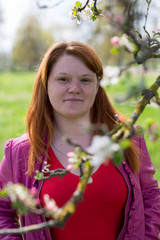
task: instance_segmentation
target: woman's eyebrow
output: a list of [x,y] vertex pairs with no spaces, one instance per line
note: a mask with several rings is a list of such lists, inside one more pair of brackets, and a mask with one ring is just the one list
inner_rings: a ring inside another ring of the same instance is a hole
[[67,75],[67,73],[63,72],[59,72],[56,74],[60,74]]
[[83,74],[80,76],[86,77],[84,76],[89,77],[94,77],[94,74]]

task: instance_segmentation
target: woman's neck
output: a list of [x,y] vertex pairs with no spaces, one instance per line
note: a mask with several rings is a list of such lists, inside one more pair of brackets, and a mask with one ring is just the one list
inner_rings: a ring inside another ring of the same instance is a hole
[[84,126],[90,125],[90,122],[85,120],[85,122],[83,119],[83,122],[78,119],[79,120],[74,120],[66,119],[64,120],[56,121],[54,125],[54,129],[53,144],[57,144],[61,142],[61,143],[63,142],[63,138],[67,137],[68,138],[74,143],[78,144],[83,147],[85,148],[89,146],[91,141],[91,134],[85,131],[84,130]]

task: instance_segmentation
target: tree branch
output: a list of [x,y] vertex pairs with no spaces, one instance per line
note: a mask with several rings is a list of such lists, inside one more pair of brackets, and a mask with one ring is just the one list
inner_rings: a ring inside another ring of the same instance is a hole
[[42,3],[44,4],[41,4],[41,0],[37,0],[36,3],[39,9],[40,7],[40,9],[47,8],[53,8],[59,5],[63,2],[65,1],[63,0],[59,0],[59,2],[54,3],[54,0],[53,3],[52,5],[49,5],[47,2],[47,0],[46,1],[46,3],[45,4],[43,0]]
[[44,176],[40,179],[42,180],[46,180],[56,176],[60,176],[60,178],[61,178],[67,174],[68,173],[70,172],[65,169],[56,169],[54,170],[50,170],[52,171],[48,170],[42,172],[45,174],[48,174],[48,176]]
[[82,8],[79,8],[79,10],[80,12],[84,10],[87,6],[88,5],[90,0],[87,0],[85,4]]
[[21,234],[19,235],[23,234],[30,233],[28,232],[38,231],[45,228],[52,227],[56,226],[56,222],[57,224],[56,220],[49,220],[49,221],[38,224],[27,226],[25,226],[21,228],[5,229],[1,229],[0,231],[0,235],[10,235],[10,234],[14,235]]
[[159,105],[160,99],[157,92],[159,87],[160,87],[160,76],[158,76],[158,77],[153,85],[148,89],[144,90],[143,94],[142,92],[143,98],[137,104],[135,109],[131,115],[131,117],[126,122],[122,122],[116,125],[114,129],[110,132],[110,135],[113,141],[117,141],[121,139],[130,138],[134,133],[133,126],[143,111],[147,104],[149,104],[151,99],[155,96],[157,100],[157,101]]
[[[85,168],[84,173],[76,189],[71,198],[61,209],[60,214],[57,215],[56,219],[53,219],[43,223],[29,226],[21,227],[23,228],[8,229],[4,229],[0,230],[0,235],[13,234],[25,234],[29,232],[36,231],[38,231],[44,228],[53,227],[62,227],[70,216],[75,212],[77,204],[82,200],[82,197],[86,187],[88,183],[89,178],[91,175],[93,168],[90,164],[89,162],[88,164]],[[45,210],[44,214],[48,214],[47,213],[52,210]]]

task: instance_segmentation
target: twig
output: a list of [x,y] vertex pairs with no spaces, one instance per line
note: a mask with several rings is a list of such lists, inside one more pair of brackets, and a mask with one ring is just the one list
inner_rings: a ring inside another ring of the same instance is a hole
[[158,76],[158,77],[153,85],[148,89],[144,90],[142,94],[143,96],[142,100],[141,100],[138,102],[134,111],[131,115],[131,117],[126,122],[122,122],[116,125],[114,129],[110,132],[110,135],[113,141],[117,141],[120,139],[130,138],[134,133],[133,126],[143,111],[147,104],[149,104],[151,99],[155,96],[157,100],[157,101],[159,105],[160,99],[157,92],[159,87],[160,87],[160,76]]
[[85,150],[87,149],[85,149],[81,146],[80,145],[75,143],[71,141],[72,140],[66,137],[64,139],[65,142],[72,146],[76,148],[80,148],[82,151],[88,155],[92,155]]
[[148,89],[145,89],[142,94],[144,96],[143,99],[138,102],[135,109],[130,118],[129,121],[133,122],[131,123],[133,124],[135,123],[140,115],[143,111],[146,105],[149,104],[151,99],[155,96],[157,96],[157,91],[160,86],[160,76],[158,76],[155,83]]
[[89,178],[91,175],[93,168],[90,164],[89,162],[88,164],[85,168],[84,173],[76,189],[71,198],[61,209],[60,215],[58,216],[56,220],[53,219],[46,222],[34,225],[26,226],[21,228],[9,229],[4,229],[0,230],[0,235],[13,234],[25,234],[29,232],[36,231],[38,231],[44,228],[53,227],[62,227],[70,216],[75,212],[78,202],[82,200],[82,197],[86,187],[88,183]]
[[0,235],[11,235],[9,234],[15,235],[20,234],[24,234],[35,231],[38,231],[45,228],[52,227],[56,226],[57,222],[58,221],[51,219],[53,220],[49,220],[49,221],[38,224],[31,225],[29,226],[25,226],[21,228],[5,229],[1,229],[0,231]]
[[47,170],[42,172],[49,175],[50,176],[44,176],[40,179],[42,180],[46,180],[56,176],[60,176],[60,178],[61,178],[70,172],[65,169],[56,169],[54,170]]
[[152,0],[148,0],[146,1],[148,5],[147,8],[147,12],[145,16],[145,22],[143,28],[146,33],[147,34],[149,39],[150,39],[150,35],[146,29],[146,26],[149,12],[150,4]]
[[[41,1],[39,0],[36,1],[38,8],[42,8],[40,9],[45,8],[52,8],[57,6],[61,4],[64,0],[59,0],[59,2],[55,3],[51,4],[53,5],[48,5],[46,0],[46,5],[43,0],[42,3],[43,1],[43,5],[40,4]],[[54,3],[54,0],[53,1]]]
[[88,5],[90,0],[87,0],[85,4],[82,8],[79,8],[79,10],[80,12],[84,10],[87,6]]
[[95,15],[99,15],[99,12],[97,8],[97,0],[93,0],[94,2],[94,13]]

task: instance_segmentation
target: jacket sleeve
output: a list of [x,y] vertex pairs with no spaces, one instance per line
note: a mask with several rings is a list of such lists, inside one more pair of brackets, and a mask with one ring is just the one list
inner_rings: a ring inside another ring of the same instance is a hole
[[157,240],[159,239],[158,236],[160,232],[160,189],[158,188],[158,184],[156,179],[153,176],[155,172],[155,170],[150,158],[146,145],[145,141],[143,137],[141,137],[140,140],[141,160],[141,167],[139,175],[140,177],[140,182],[141,186],[144,205],[145,223],[145,239],[148,240],[154,239]]
[[[2,198],[0,196],[0,229],[11,228],[18,228],[19,226],[18,216],[17,215],[15,211],[10,207],[10,203],[8,199]],[[12,178],[13,173],[12,156],[12,140],[11,140],[7,142],[5,146],[5,155],[2,160],[0,164],[0,189],[2,189],[5,184],[10,181],[13,182],[13,176]],[[0,239],[7,240],[18,240],[22,239],[21,235],[0,235]]]

